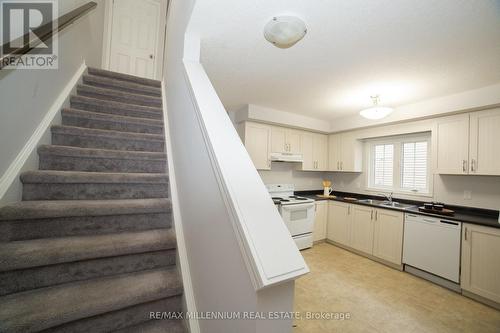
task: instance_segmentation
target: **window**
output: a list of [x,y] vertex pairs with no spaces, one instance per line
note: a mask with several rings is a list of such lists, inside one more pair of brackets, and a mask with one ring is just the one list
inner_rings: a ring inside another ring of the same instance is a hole
[[407,136],[395,137],[382,140],[372,140],[368,142],[370,161],[368,172],[369,176],[368,187],[377,190],[397,192],[407,192],[417,194],[430,194],[430,185],[431,179],[429,171],[430,159],[430,135],[424,135],[420,136]]

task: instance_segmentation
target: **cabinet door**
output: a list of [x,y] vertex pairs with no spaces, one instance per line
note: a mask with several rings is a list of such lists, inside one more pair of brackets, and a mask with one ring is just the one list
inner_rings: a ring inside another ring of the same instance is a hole
[[500,229],[468,224],[464,223],[462,235],[462,256],[461,287],[465,290],[498,303],[500,302]]
[[286,129],[282,127],[272,126],[271,129],[271,152],[276,153],[282,153],[287,152],[286,137]]
[[341,146],[340,142],[341,140],[341,136],[337,134],[333,135],[329,135],[328,142],[328,171],[340,171],[340,150]]
[[350,205],[333,201],[328,202],[328,212],[327,235],[327,239],[331,240],[344,245],[349,246],[350,242],[350,229],[351,225],[350,220],[351,220],[350,211]]
[[348,134],[341,135],[340,154],[340,171],[349,172],[362,172],[362,143],[354,137]]
[[377,209],[375,213],[374,232],[373,255],[380,258],[395,264],[400,265],[402,261],[403,228],[404,224],[404,217],[403,213],[384,209]]
[[311,171],[315,170],[315,165],[314,154],[314,144],[313,133],[307,132],[302,132],[301,135],[301,141],[303,160],[302,166],[302,170],[307,171]]
[[327,222],[328,214],[328,201],[316,201],[316,210],[314,230],[313,235],[314,241],[318,241],[326,239]]
[[370,207],[358,205],[353,205],[352,223],[351,232],[351,242],[350,246],[353,248],[371,255],[373,252],[373,246],[374,226],[373,221],[374,213],[374,209]]
[[315,169],[318,171],[326,171],[328,162],[328,139],[327,135],[318,134],[314,134],[313,147],[313,159],[315,162]]
[[270,170],[269,150],[270,146],[270,140],[271,130],[269,126],[253,123],[246,123],[245,140],[245,146],[254,164],[256,169],[263,170]]
[[436,165],[437,173],[444,174],[468,174],[469,154],[469,114],[439,118],[437,122],[436,155],[437,160]]
[[498,146],[500,142],[500,108],[496,109],[470,113],[470,160],[469,171],[471,174],[486,175],[500,175],[500,150]]
[[289,129],[287,129],[286,136],[286,141],[288,145],[288,152],[296,154],[298,154],[302,152],[301,145],[301,131]]

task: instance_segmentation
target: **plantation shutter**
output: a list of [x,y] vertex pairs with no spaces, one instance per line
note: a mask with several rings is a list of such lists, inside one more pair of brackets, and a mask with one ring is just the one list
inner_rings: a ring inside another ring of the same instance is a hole
[[401,186],[404,189],[414,191],[416,192],[427,191],[428,167],[428,141],[420,141],[418,142],[411,142],[403,143],[402,148]]
[[394,144],[385,144],[381,145],[374,145],[374,162],[373,181],[375,186],[389,187],[393,187],[393,171],[394,149]]

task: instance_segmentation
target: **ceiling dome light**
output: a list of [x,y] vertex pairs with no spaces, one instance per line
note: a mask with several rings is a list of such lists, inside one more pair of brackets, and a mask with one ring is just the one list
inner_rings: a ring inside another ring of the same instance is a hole
[[370,108],[360,111],[360,115],[364,117],[365,118],[372,120],[376,120],[381,119],[386,117],[393,112],[393,109],[388,107],[384,107],[378,106],[380,98],[379,95],[374,95],[376,96],[371,96],[374,106]]
[[300,19],[296,17],[292,16],[280,16],[278,17],[274,17],[271,21],[267,23],[264,29],[264,35],[266,39],[271,43],[277,47],[282,48],[289,48],[294,45],[299,41],[306,35],[307,31],[305,23]]

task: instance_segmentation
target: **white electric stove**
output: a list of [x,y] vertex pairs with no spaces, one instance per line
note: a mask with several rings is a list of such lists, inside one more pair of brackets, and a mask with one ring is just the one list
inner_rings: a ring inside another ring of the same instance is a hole
[[315,214],[315,201],[312,199],[294,195],[294,191],[295,189],[293,184],[271,184],[266,186],[283,220],[294,240],[297,246],[300,250],[312,247],[313,243],[313,234]]

